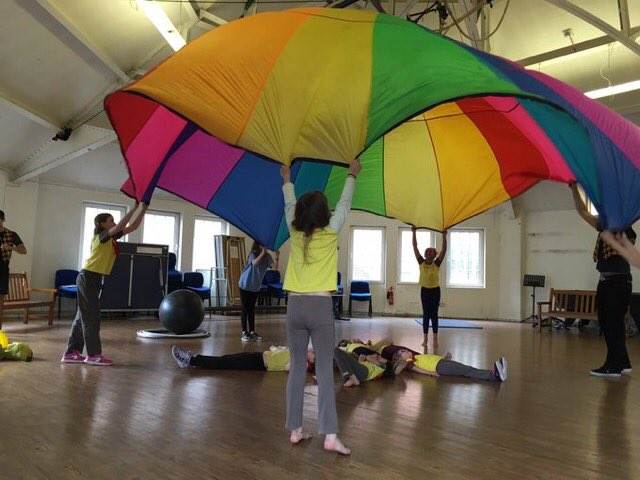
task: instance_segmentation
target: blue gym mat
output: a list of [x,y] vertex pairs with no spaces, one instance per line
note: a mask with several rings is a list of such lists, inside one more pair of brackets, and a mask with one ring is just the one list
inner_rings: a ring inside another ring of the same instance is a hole
[[[483,329],[483,327],[471,321],[466,320],[446,319],[439,319],[439,328],[448,328],[471,329]],[[422,326],[422,319],[418,318],[415,322]]]

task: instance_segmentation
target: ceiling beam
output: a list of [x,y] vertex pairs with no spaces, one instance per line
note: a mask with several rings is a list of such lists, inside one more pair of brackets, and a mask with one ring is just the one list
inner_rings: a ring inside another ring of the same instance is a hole
[[630,18],[628,6],[628,0],[618,0],[618,6],[620,21],[620,28],[623,34],[629,36],[630,26]]
[[84,48],[88,50],[93,55],[106,67],[112,72],[121,80],[127,82],[131,81],[127,74],[121,69],[113,59],[97,45],[90,40],[59,8],[52,0],[35,0],[40,6]]
[[25,160],[20,166],[13,170],[10,176],[10,181],[20,183],[29,180],[84,154],[110,143],[116,139],[115,133],[111,130],[85,125],[84,125],[73,131],[69,139],[65,141],[61,141],[53,142],[46,148],[40,150]]
[[36,110],[9,96],[0,92],[0,103],[8,107],[19,114],[41,126],[55,131],[60,130],[62,126],[46,115]]
[[599,29],[611,37],[619,42],[630,50],[640,56],[640,44],[636,43],[633,39],[628,36],[593,14],[569,1],[570,0],[544,0],[566,11]]
[[226,20],[203,9],[201,9],[199,13],[199,19],[212,24],[218,26],[228,23]]
[[[615,42],[616,40],[608,35],[599,37],[564,47],[540,54],[521,59],[516,62],[523,66],[529,66],[583,51],[595,48]],[[630,28],[630,38],[634,38],[640,34],[640,26]]]

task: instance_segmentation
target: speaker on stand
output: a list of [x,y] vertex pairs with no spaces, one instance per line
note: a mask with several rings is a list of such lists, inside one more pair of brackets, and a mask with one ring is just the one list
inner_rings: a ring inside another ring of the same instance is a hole
[[522,287],[532,287],[532,314],[524,320],[524,322],[533,321],[533,327],[537,326],[539,320],[538,316],[536,312],[536,288],[545,288],[545,275],[535,275],[525,274],[523,280]]

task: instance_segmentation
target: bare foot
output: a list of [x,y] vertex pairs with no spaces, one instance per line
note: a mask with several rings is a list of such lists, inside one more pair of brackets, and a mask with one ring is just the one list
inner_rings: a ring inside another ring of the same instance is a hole
[[305,433],[302,429],[299,429],[291,431],[290,437],[290,441],[293,445],[298,444],[303,441],[312,438],[312,435],[306,432]]
[[345,387],[347,387],[358,386],[360,383],[356,376],[354,375],[350,375],[343,385]]
[[351,455],[351,450],[344,445],[337,436],[333,435],[327,435],[324,442],[324,450],[335,452],[342,455]]

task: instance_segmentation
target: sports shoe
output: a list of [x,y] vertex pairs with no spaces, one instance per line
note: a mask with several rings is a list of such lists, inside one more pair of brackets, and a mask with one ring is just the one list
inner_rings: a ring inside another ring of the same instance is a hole
[[193,355],[191,352],[176,345],[173,345],[171,349],[172,356],[178,364],[179,368],[187,368],[191,366],[190,362]]
[[632,372],[632,367],[628,359],[622,369],[621,373],[624,374],[631,374]]
[[88,365],[99,366],[112,366],[114,361],[102,355],[88,355],[84,361],[84,363]]
[[85,357],[79,352],[75,351],[71,352],[69,352],[65,353],[61,359],[61,363],[82,363],[85,361]]
[[399,358],[393,365],[394,374],[397,376],[398,375],[407,367],[408,362],[405,359]]
[[251,337],[248,332],[243,331],[241,335],[241,341],[243,342],[247,342],[251,341]]
[[258,334],[254,331],[249,334],[250,340],[255,341],[262,341],[263,339],[263,337]]
[[497,379],[503,382],[506,381],[508,375],[507,368],[507,362],[505,357],[500,357],[494,364],[495,372]]
[[590,375],[601,377],[614,378],[621,377],[622,371],[621,369],[616,369],[609,367],[605,365],[605,366],[590,371]]

